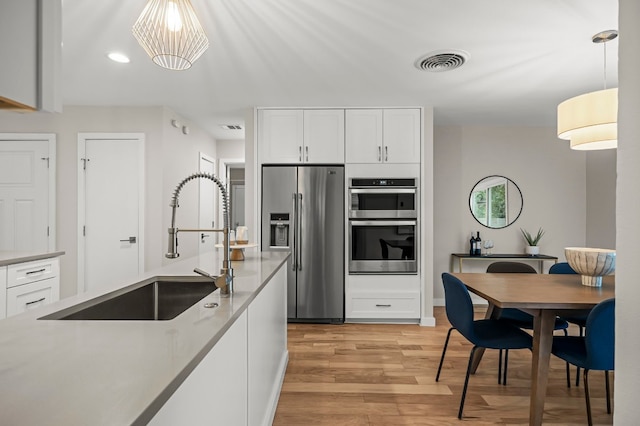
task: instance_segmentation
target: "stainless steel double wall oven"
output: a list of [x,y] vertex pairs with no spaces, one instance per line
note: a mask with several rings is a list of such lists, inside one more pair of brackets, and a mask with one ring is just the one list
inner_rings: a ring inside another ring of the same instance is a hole
[[352,178],[349,183],[349,274],[384,273],[396,273],[416,274],[418,253],[417,237],[418,199],[417,179],[413,178]]

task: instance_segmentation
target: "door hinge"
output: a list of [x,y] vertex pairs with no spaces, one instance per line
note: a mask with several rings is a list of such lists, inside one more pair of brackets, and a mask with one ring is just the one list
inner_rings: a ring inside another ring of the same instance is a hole
[[47,168],[51,167],[50,166],[50,157],[41,157],[41,160],[46,160],[47,164]]
[[87,162],[91,161],[90,160],[90,159],[86,158],[82,158],[80,159],[83,163],[83,170],[86,170],[87,165]]

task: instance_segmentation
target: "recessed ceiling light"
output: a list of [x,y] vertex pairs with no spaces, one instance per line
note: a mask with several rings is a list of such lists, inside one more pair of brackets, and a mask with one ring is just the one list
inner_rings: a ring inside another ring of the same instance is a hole
[[130,61],[129,57],[121,53],[117,52],[111,52],[106,56],[113,61],[120,63],[129,63]]

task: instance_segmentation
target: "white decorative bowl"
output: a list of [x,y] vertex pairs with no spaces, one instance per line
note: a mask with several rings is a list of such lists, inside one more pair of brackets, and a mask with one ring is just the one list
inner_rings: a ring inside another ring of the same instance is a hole
[[576,272],[582,276],[582,284],[586,286],[599,287],[602,285],[602,276],[613,273],[615,270],[616,250],[593,248],[569,247],[565,249],[565,256],[569,264]]

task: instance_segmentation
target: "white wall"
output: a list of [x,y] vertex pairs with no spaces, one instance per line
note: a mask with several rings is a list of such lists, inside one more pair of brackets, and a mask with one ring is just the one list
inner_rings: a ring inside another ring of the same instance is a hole
[[[563,248],[567,246],[584,246],[586,239],[586,153],[571,151],[567,143],[557,139],[555,128],[525,127],[493,127],[469,126],[465,127],[435,127],[434,143],[435,208],[434,213],[434,298],[436,304],[443,304],[444,296],[440,274],[451,270],[451,253],[468,251],[470,231],[479,231],[483,240],[492,239],[495,245],[493,251],[497,253],[524,253],[524,241],[520,232],[520,227],[535,233],[540,226],[547,231],[540,244],[542,253],[564,258]],[[514,224],[502,229],[489,229],[479,224],[471,215],[468,204],[469,193],[477,181],[486,176],[495,174],[506,176],[518,184],[523,196],[523,212]],[[488,265],[484,264],[476,269],[464,270],[481,272]]]
[[223,159],[244,159],[245,155],[245,140],[218,140],[216,145],[218,158]]
[[[57,248],[67,252],[61,259],[61,298],[76,294],[77,282],[77,133],[82,132],[143,132],[146,138],[145,157],[146,190],[145,195],[146,212],[145,221],[145,264],[147,271],[168,262],[164,258],[167,241],[167,231],[170,221],[169,199],[175,185],[190,172],[198,170],[198,150],[215,157],[215,141],[170,110],[162,107],[79,107],[67,106],[62,114],[0,112],[0,132],[56,133],[57,137]],[[191,194],[186,194],[179,210],[179,225],[197,224],[197,203]],[[197,252],[197,240],[182,237],[180,247],[183,257]],[[171,118],[177,118],[192,128],[188,136],[170,125]]]
[[616,249],[615,231],[616,181],[616,150],[608,150],[592,151],[587,153],[587,223],[586,246],[591,247]]
[[617,176],[616,234],[617,248],[616,291],[616,359],[614,424],[622,426],[637,424],[640,417],[640,405],[637,397],[640,390],[640,364],[637,360],[640,349],[640,340],[638,336],[640,289],[637,264],[640,257],[640,247],[637,242],[640,231],[640,191],[638,187],[640,182],[640,145],[639,141],[640,129],[640,76],[637,71],[640,67],[640,27],[637,22],[640,15],[640,3],[636,0],[619,0],[619,30],[621,34],[619,44],[619,99],[618,126],[619,142],[617,156]]

